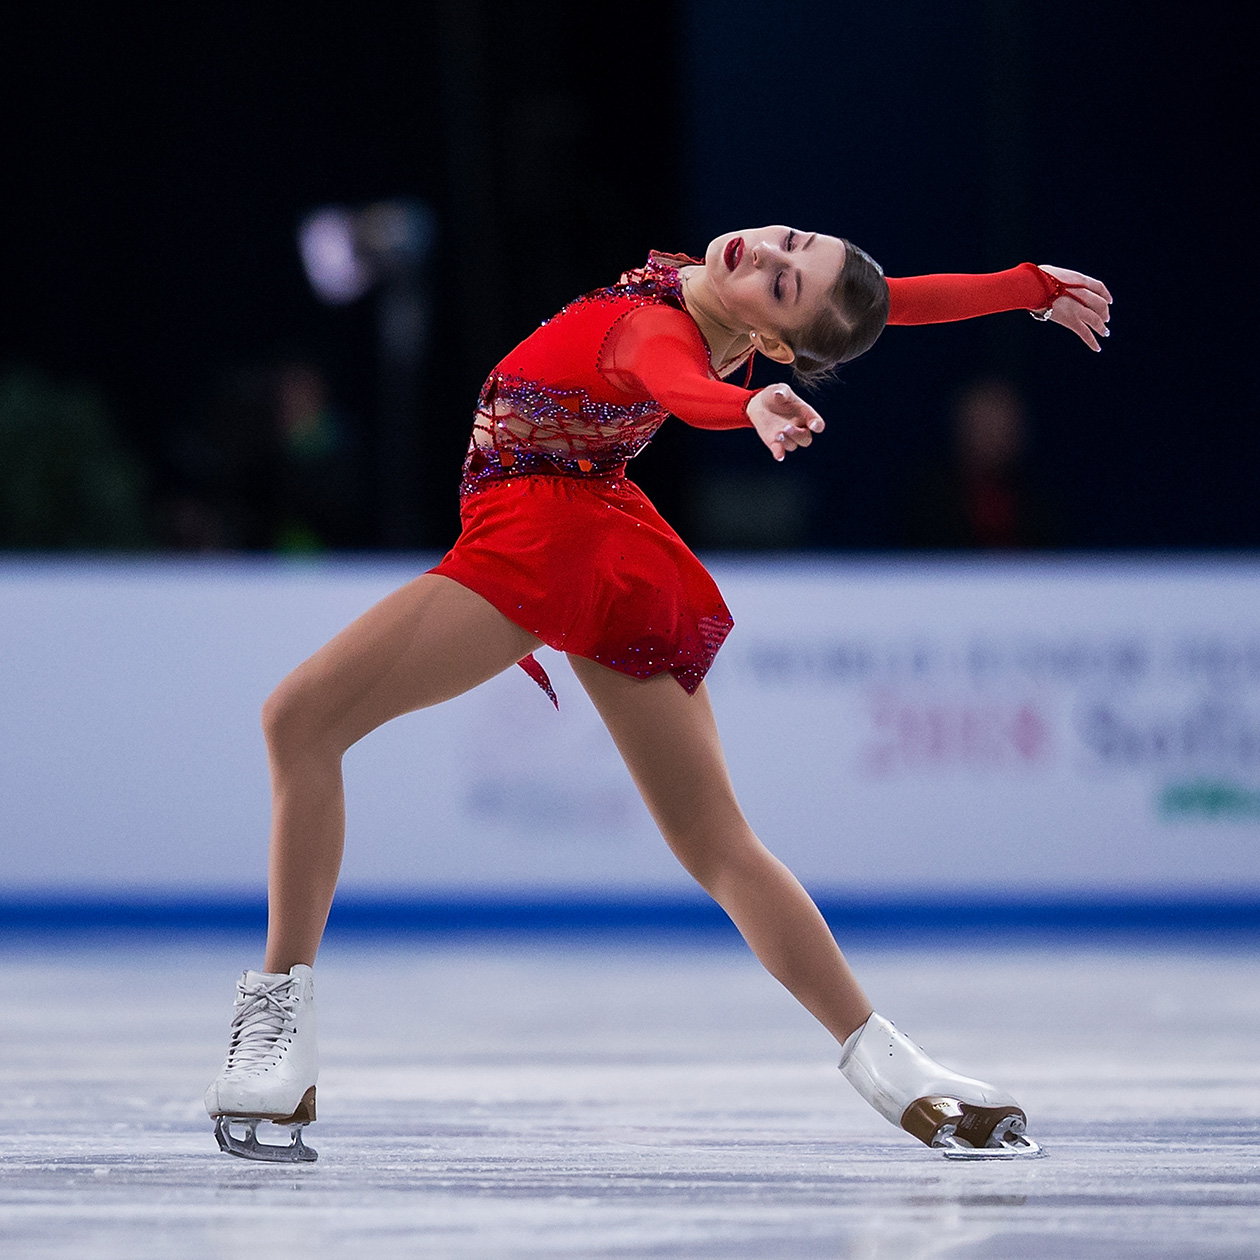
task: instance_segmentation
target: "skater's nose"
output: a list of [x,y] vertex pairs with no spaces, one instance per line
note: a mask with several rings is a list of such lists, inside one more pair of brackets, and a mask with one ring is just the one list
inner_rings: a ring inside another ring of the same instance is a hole
[[782,266],[785,259],[785,254],[781,247],[772,241],[768,240],[756,243],[752,249],[752,261],[755,268],[764,269]]

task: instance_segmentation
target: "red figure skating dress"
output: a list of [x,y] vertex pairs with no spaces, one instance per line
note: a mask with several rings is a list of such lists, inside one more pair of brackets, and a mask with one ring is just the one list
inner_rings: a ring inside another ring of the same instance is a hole
[[[748,427],[747,404],[755,392],[726,383],[714,374],[709,346],[684,306],[678,268],[696,260],[653,253],[643,267],[624,274],[616,284],[581,296],[541,326],[498,364],[481,390],[461,486],[461,536],[434,570],[475,592],[549,646],[643,679],[668,670],[690,694],[698,687],[734,622],[712,577],[625,473],[625,462],[640,451],[670,413],[698,428]],[[1028,263],[1007,272],[986,276],[932,276],[890,281],[890,324],[943,322],[1002,310],[1046,308],[1065,289],[1060,282]],[[529,656],[521,664],[555,700],[542,668]]]

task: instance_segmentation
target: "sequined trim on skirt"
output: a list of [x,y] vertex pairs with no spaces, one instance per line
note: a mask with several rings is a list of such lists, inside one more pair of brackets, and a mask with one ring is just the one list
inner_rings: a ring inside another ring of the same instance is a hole
[[[689,694],[697,690],[734,622],[714,580],[636,485],[622,475],[603,477],[529,476],[497,481],[465,499],[461,510],[462,534],[446,557],[432,570],[480,594],[507,617],[556,650],[579,655],[639,679],[669,671]],[[541,666],[528,657],[522,666],[543,686]]]

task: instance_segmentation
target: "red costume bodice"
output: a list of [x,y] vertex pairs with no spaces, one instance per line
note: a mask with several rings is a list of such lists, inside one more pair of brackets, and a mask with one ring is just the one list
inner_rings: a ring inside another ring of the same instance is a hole
[[[694,260],[654,252],[643,267],[624,273],[615,285],[596,290],[571,302],[516,347],[495,367],[480,393],[461,489],[464,498],[493,481],[524,475],[610,476],[623,472],[625,462],[639,452],[670,413],[696,427],[718,429],[748,426],[747,404],[754,392],[723,382],[712,369],[710,347],[684,306],[678,268]],[[986,275],[948,275],[890,279],[890,323],[910,324],[951,321],[1002,310],[1044,308],[1065,290],[1064,285],[1029,263],[1008,271]],[[726,370],[733,371],[747,361],[743,358]]]
[[670,413],[699,427],[726,428],[747,425],[747,391],[721,381],[711,369],[709,346],[683,305],[678,266],[689,260],[652,254],[643,268],[626,272],[616,284],[576,298],[511,351],[496,367],[481,389],[461,490],[465,496],[489,481],[529,474],[614,475],[644,446]]

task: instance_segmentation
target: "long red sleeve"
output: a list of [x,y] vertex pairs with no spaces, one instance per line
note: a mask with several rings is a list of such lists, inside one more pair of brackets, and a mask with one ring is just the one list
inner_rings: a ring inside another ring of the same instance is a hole
[[1024,263],[1006,271],[984,274],[941,274],[887,279],[890,293],[889,324],[906,325],[951,322],[1009,310],[1043,310],[1065,291],[1065,285],[1030,263]]
[[622,316],[610,331],[599,362],[603,376],[619,387],[644,392],[678,418],[697,428],[726,429],[751,426],[745,408],[754,392],[715,379],[709,367],[709,351],[694,321],[683,311],[666,305],[641,307]]

